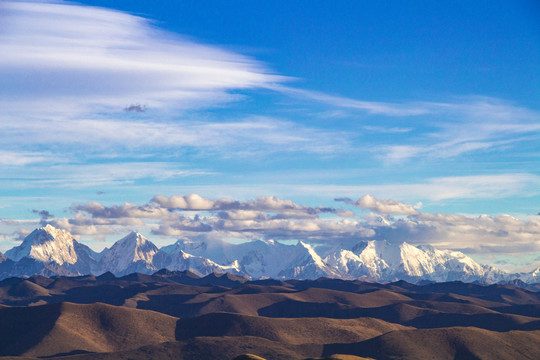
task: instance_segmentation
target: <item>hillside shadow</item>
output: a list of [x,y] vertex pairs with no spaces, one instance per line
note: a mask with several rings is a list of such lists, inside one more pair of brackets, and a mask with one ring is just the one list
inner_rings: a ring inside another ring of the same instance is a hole
[[0,356],[20,356],[40,343],[45,336],[52,330],[61,313],[62,304],[53,304],[48,305],[29,307],[22,307],[4,308],[0,309]]
[[421,329],[446,328],[449,327],[474,327],[499,332],[505,332],[513,330],[526,330],[528,331],[540,329],[540,321],[532,321],[524,324],[522,319],[510,315],[493,313],[479,314],[442,313],[440,314],[432,314],[416,318],[410,321],[404,323],[404,325],[411,326]]
[[258,311],[258,315],[268,317],[296,318],[305,317],[323,317],[340,319],[341,318],[346,318],[357,317],[356,314],[351,314],[349,309],[344,309],[342,305],[334,303],[305,302],[287,299],[259,309]]
[[209,301],[198,303],[184,303],[198,295],[199,294],[169,294],[167,295],[154,295],[156,296],[149,295],[147,301],[139,300],[137,303],[137,308],[139,309],[156,311],[165,314],[177,317],[190,317],[197,316],[202,308],[209,303]]
[[155,286],[144,286],[141,284],[134,285],[126,287],[109,284],[98,284],[93,286],[87,286],[75,287],[65,291],[64,300],[66,301],[83,304],[88,304],[100,302],[112,305],[121,306],[125,301],[125,300],[134,296],[141,292],[144,292],[156,288]]
[[58,353],[53,355],[45,356],[40,356],[39,358],[47,359],[52,358],[67,356],[76,355],[88,354],[92,354],[93,353],[88,351],[82,350],[73,350],[73,351],[62,353]]

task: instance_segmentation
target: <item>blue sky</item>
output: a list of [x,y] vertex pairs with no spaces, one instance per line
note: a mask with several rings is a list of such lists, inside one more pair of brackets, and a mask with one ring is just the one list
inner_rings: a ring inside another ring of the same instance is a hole
[[[0,251],[15,246],[24,234],[45,221],[67,229],[98,250],[134,227],[163,245],[181,236],[234,239],[275,238],[283,240],[342,241],[377,238],[459,249],[484,262],[510,267],[540,261],[540,87],[540,7],[536,1],[380,1],[299,1],[295,2],[147,1],[19,2],[4,1],[0,5],[3,16],[0,34],[0,108]],[[157,194],[171,198],[195,193],[212,202],[224,197],[239,202],[237,208],[173,207],[153,200]],[[151,217],[132,212],[134,206],[148,212],[151,207]],[[392,204],[415,209],[396,212]],[[237,221],[227,227],[217,220]],[[389,222],[381,229],[377,217]],[[208,225],[198,232],[196,222]]]

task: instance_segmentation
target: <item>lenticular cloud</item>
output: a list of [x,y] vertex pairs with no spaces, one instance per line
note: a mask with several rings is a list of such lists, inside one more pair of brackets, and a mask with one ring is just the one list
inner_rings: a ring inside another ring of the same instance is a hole
[[122,12],[61,2],[15,2],[7,1],[0,4],[2,19],[0,26],[0,76],[3,80],[2,94],[3,102],[8,102],[10,109],[28,110],[32,99],[32,108],[42,112],[53,109],[55,114],[59,112],[79,112],[87,109],[116,110],[121,111],[134,102],[152,108],[164,106],[180,108],[187,108],[235,100],[237,96],[229,94],[228,90],[264,87],[285,79],[272,74],[260,63],[250,58],[212,46],[198,44],[193,41],[155,28],[149,20]]

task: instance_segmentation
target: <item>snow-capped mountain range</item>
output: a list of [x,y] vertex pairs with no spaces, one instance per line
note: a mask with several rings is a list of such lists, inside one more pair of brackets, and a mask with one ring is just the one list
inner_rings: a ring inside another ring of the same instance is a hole
[[164,268],[171,270],[188,270],[199,275],[226,272],[258,279],[263,278],[290,279],[313,279],[324,277],[384,282],[399,280],[414,282],[425,280],[440,282],[458,280],[468,282],[479,281],[493,283],[518,279],[527,283],[536,283],[540,281],[540,268],[528,273],[507,273],[487,265],[480,265],[461,252],[449,250],[439,250],[429,246],[416,247],[406,243],[397,245],[382,241],[363,241],[351,247],[339,246],[330,249],[316,248],[302,242],[295,245],[289,245],[278,242],[260,240],[237,244],[216,241],[206,242],[183,239],[160,249],[139,233],[133,232],[99,253],[78,242],[67,232],[48,225],[37,229],[27,236],[21,244],[0,255],[0,279],[12,276],[50,275],[99,275],[108,271],[120,276],[135,272],[150,274]]

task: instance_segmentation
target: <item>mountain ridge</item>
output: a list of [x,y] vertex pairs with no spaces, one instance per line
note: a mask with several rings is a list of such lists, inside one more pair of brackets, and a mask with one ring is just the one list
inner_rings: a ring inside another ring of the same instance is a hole
[[119,277],[132,273],[152,274],[161,269],[176,271],[189,271],[201,276],[213,273],[230,273],[255,279],[316,279],[322,277],[350,280],[357,279],[380,282],[404,280],[411,282],[430,281],[438,282],[455,281],[493,283],[519,281],[526,283],[537,283],[540,272],[537,268],[529,273],[506,273],[493,267],[476,263],[473,259],[458,251],[436,249],[430,246],[414,246],[408,243],[394,244],[384,241],[369,240],[359,242],[351,247],[342,246],[323,251],[300,241],[295,246],[272,241],[257,240],[239,244],[234,244],[223,241],[208,242],[180,239],[173,244],[159,248],[138,232],[132,232],[99,253],[78,242],[67,232],[48,225],[35,230],[25,238],[21,244],[7,251],[4,256],[0,256],[0,279],[12,276],[30,276],[37,274],[46,276],[61,275],[75,276],[92,274],[99,275],[109,272]]

